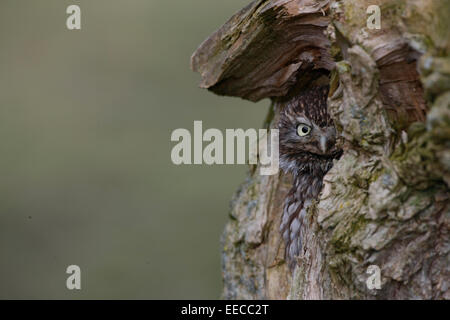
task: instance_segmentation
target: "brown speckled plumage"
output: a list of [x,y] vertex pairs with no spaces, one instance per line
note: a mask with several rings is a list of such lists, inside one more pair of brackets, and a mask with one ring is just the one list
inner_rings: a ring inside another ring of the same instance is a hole
[[[328,86],[321,87],[314,87],[303,91],[289,101],[281,114],[279,123],[280,137],[280,167],[284,172],[293,174],[294,183],[285,200],[280,230],[286,246],[285,257],[291,269],[295,267],[296,259],[302,247],[302,226],[306,211],[312,201],[317,198],[322,188],[323,178],[333,164],[333,159],[340,158],[341,152],[336,146],[336,133],[333,122],[327,111]],[[297,131],[299,125],[307,125],[311,131],[305,136],[300,136]]]

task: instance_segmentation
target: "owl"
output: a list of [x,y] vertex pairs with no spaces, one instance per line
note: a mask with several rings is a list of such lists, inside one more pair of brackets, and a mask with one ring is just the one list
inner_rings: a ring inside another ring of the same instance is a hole
[[323,178],[333,165],[333,160],[339,158],[343,152],[336,146],[336,131],[332,120],[327,111],[328,86],[318,86],[304,90],[288,101],[285,108],[281,112],[278,126],[280,137],[280,168],[286,173],[293,174],[293,185],[285,199],[280,229],[285,245],[285,259],[292,270],[295,266],[302,247],[302,228],[307,209],[315,198],[317,199],[322,188]]

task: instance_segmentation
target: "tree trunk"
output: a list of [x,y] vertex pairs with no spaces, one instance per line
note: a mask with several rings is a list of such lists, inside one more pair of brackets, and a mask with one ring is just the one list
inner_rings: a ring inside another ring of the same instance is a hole
[[[266,126],[274,127],[285,100],[295,90],[325,75],[330,83],[328,107],[340,135],[339,144],[345,152],[325,177],[320,199],[308,211],[303,239],[304,249],[293,273],[288,269],[283,258],[284,251],[279,228],[284,198],[291,185],[291,177],[281,174],[274,176],[260,176],[258,170],[253,170],[232,201],[230,217],[223,236],[223,270],[224,284],[223,299],[449,299],[449,268],[450,102],[450,3],[445,0],[341,0],[256,0],[240,11],[201,45],[192,58],[192,68],[202,74],[201,86],[218,94],[236,96],[255,101],[269,97],[272,102]],[[381,29],[369,29],[367,7],[375,4],[381,8]],[[367,286],[370,267],[375,265],[381,269],[381,288]]]

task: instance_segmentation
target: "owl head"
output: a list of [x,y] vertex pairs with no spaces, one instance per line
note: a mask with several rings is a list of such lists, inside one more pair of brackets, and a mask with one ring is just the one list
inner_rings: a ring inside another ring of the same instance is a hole
[[303,91],[287,102],[285,109],[281,113],[278,127],[280,135],[280,167],[286,172],[291,172],[295,174],[307,171],[314,173],[321,173],[325,174],[331,167],[334,159],[338,158],[341,154],[340,149],[336,147],[336,131],[332,120],[327,111],[327,106],[328,86],[322,86],[320,87],[314,87]]

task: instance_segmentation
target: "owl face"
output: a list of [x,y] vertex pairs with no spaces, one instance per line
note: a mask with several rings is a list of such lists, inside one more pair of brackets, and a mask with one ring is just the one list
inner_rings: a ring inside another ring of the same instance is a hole
[[296,153],[309,153],[320,157],[321,156],[325,157],[333,155],[336,151],[336,131],[334,126],[321,127],[309,119],[303,116],[299,116],[292,119],[287,128],[283,127],[283,133],[279,133],[284,135],[286,146],[286,151],[290,151]]
[[281,167],[285,172],[312,171],[328,171],[332,164],[333,159],[340,157],[340,151],[336,146],[336,131],[332,120],[327,113],[327,103],[328,87],[320,87],[310,89],[301,93],[290,101],[280,115],[279,127],[280,133],[280,161]]

